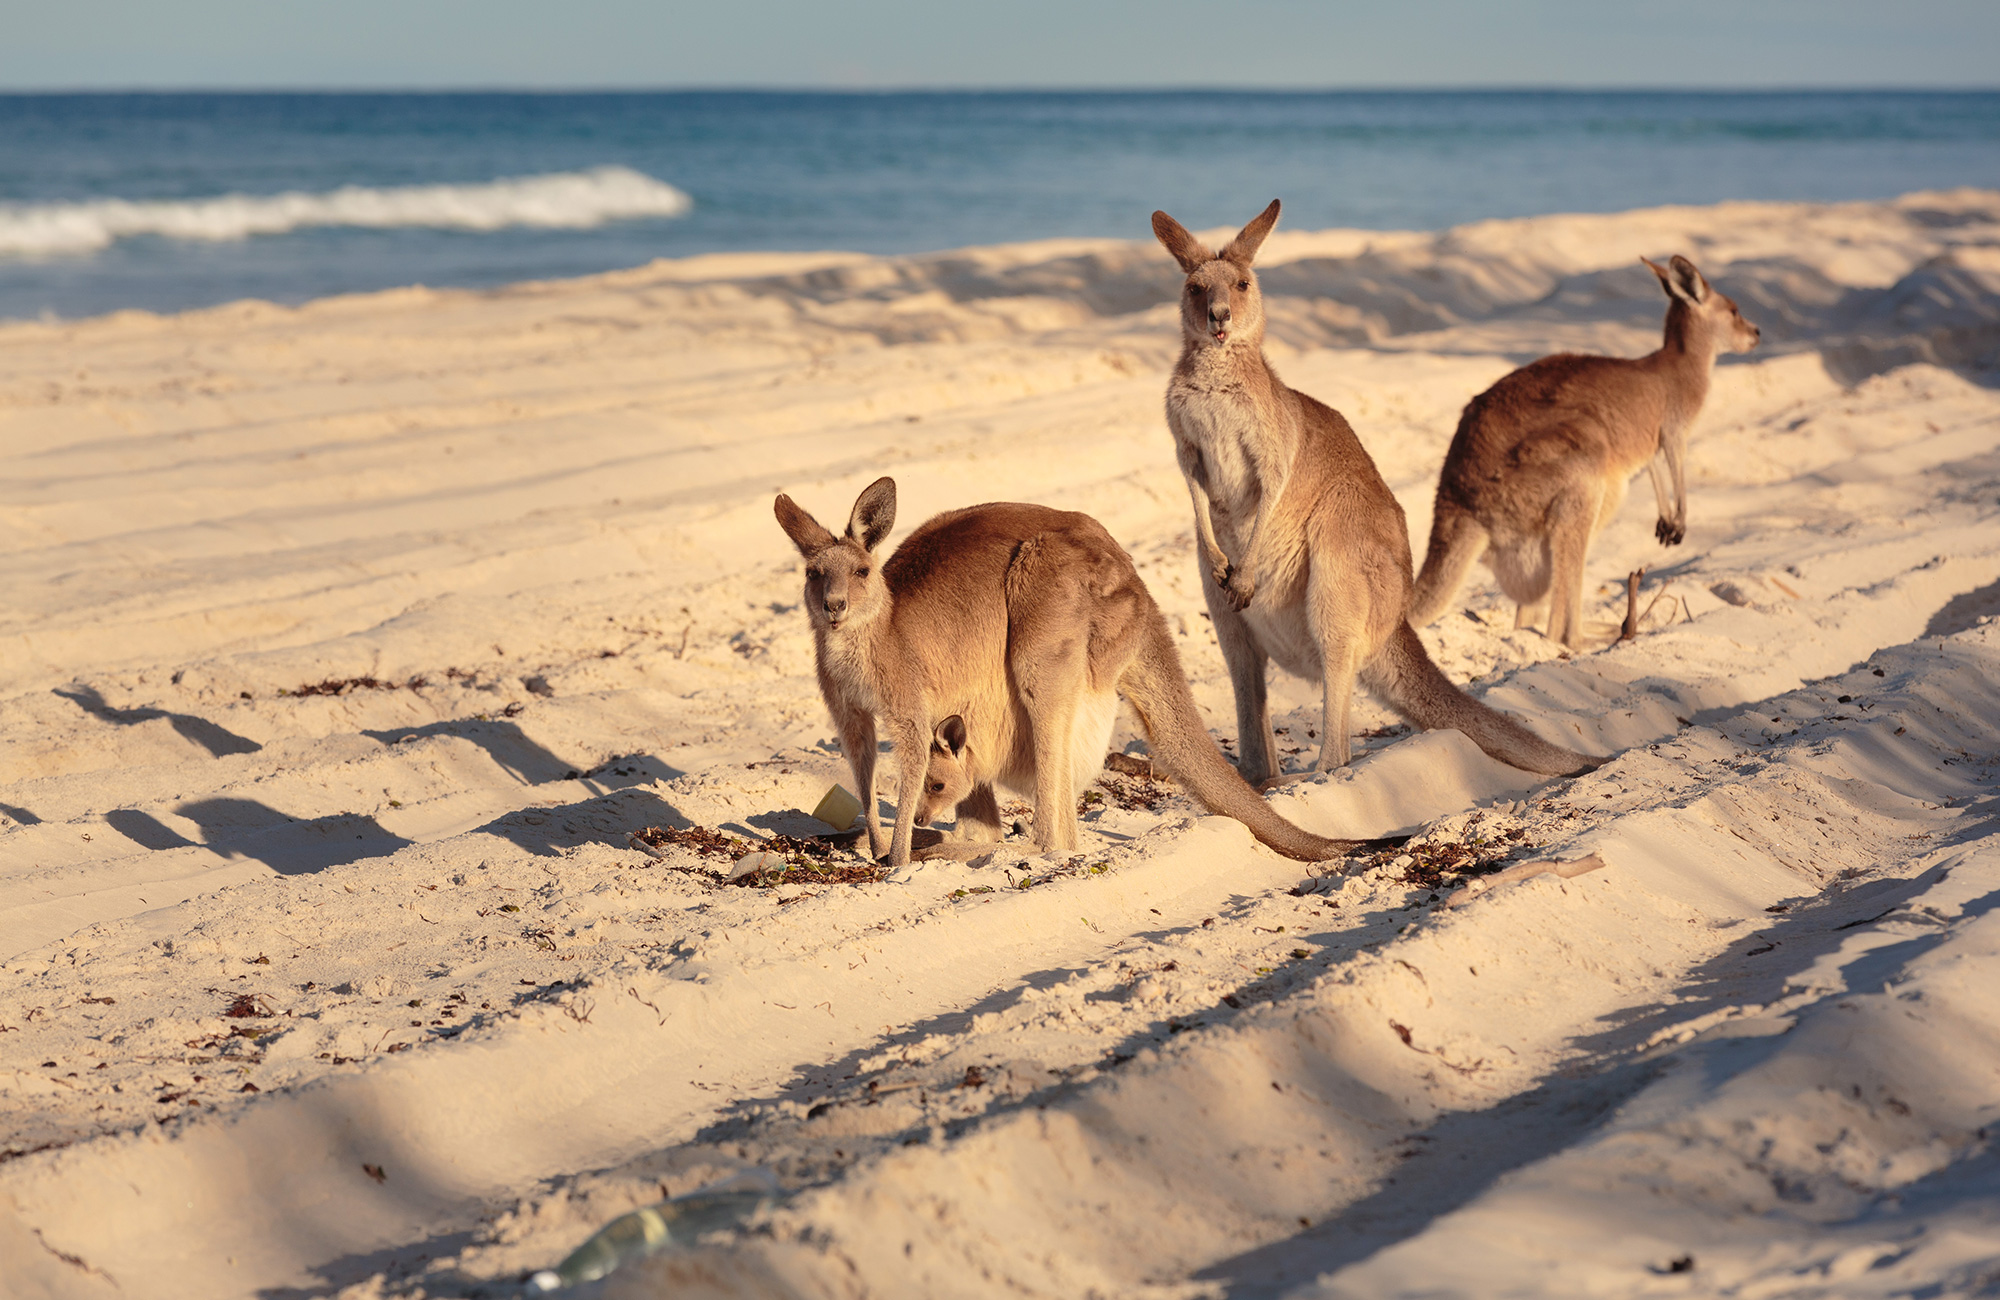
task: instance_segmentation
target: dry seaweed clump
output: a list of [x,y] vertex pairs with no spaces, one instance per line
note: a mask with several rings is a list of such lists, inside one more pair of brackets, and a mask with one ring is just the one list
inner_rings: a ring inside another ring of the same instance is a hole
[[711,828],[695,826],[686,828],[650,827],[633,833],[631,838],[636,844],[642,842],[655,848],[679,847],[690,850],[701,856],[734,859],[749,851],[749,846],[742,839],[725,835]]
[[1446,819],[1407,843],[1360,858],[1354,870],[1382,869],[1390,880],[1419,889],[1440,890],[1463,879],[1496,870],[1518,849],[1536,847],[1527,827],[1482,826],[1483,814],[1475,813],[1461,825],[1455,825],[1457,818]]
[[[887,869],[867,859],[840,853],[838,844],[823,840],[780,835],[754,841],[728,835],[709,827],[649,827],[628,837],[632,846],[664,860],[659,850],[674,847],[688,850],[709,862],[674,866],[678,869],[722,876],[723,883],[748,887],[770,887],[782,884],[841,884],[872,883],[883,879]],[[764,864],[737,872],[719,864],[737,864],[752,854],[760,855]]]
[[359,690],[419,690],[430,684],[423,676],[414,676],[403,682],[378,679],[372,676],[360,676],[343,679],[330,678],[317,683],[304,684],[290,689],[280,688],[277,693],[280,697],[297,698],[316,696],[340,696]]
[[[1150,758],[1133,756],[1115,752],[1108,755],[1095,785],[1114,806],[1127,811],[1156,811],[1175,796],[1177,788],[1172,778],[1156,769]],[[1086,792],[1085,803],[1090,802],[1089,795],[1098,791]]]

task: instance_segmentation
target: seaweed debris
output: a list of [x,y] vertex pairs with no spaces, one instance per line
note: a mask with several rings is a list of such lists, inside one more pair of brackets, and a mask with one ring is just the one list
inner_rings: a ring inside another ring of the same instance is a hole
[[755,841],[727,835],[713,828],[696,826],[687,828],[649,827],[628,837],[633,846],[658,858],[660,848],[679,847],[690,851],[701,859],[734,862],[751,853],[771,854],[783,859],[782,867],[751,872],[729,878],[715,866],[706,864],[682,865],[676,869],[725,875],[725,884],[767,888],[782,884],[849,884],[878,882],[888,873],[884,867],[864,857],[837,856],[837,845],[825,840],[778,835]]

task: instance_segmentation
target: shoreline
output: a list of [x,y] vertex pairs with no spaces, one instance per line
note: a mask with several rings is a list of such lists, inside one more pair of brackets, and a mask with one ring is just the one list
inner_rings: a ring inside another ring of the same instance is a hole
[[[332,293],[291,302],[252,296],[174,310],[123,307],[79,317],[0,317],[0,331],[78,328],[117,321],[132,324],[170,322],[213,314],[251,316],[266,312],[306,313],[364,308],[377,298],[389,303],[454,295],[490,299],[601,286],[620,287],[657,283],[682,285],[806,277],[818,272],[844,272],[866,264],[909,265],[920,273],[935,265],[970,260],[989,270],[1066,257],[1149,256],[1153,241],[1137,237],[1056,235],[907,252],[876,252],[835,248],[738,249],[656,257],[640,263],[574,275],[536,277],[485,285],[407,283]],[[1601,237],[1597,228],[1638,226],[1660,234],[1699,214],[1732,213],[1757,221],[1788,213],[1825,219],[1877,209],[1910,210],[1932,204],[1944,212],[2000,191],[1969,185],[1907,192],[1889,197],[1810,201],[1754,199],[1593,211],[1560,211],[1524,216],[1486,218],[1435,230],[1359,227],[1275,231],[1259,260],[1260,268],[1322,257],[1349,258],[1376,252],[1396,252],[1461,240],[1477,245],[1488,235],[1533,225],[1592,240]],[[1543,254],[1543,269],[1567,274],[1622,265],[1596,256],[1551,256]],[[1202,238],[1224,239],[1234,228],[1219,225],[1194,232]],[[1894,281],[1877,277],[1854,287],[1880,287]]]

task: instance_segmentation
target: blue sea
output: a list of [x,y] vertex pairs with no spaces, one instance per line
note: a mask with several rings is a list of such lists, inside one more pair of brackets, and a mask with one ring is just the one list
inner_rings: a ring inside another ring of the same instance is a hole
[[0,317],[75,317],[128,307],[170,311],[252,296],[281,302],[398,285],[480,286],[593,272],[715,250],[833,248],[895,253],[1054,236],[1148,237],[1148,214],[1162,206],[1193,227],[1239,222],[1279,195],[1290,227],[1436,228],[1477,219],[1734,199],[1821,200],[1881,198],[1921,188],[2000,185],[2000,93],[748,93],[590,94],[100,94],[0,96]]

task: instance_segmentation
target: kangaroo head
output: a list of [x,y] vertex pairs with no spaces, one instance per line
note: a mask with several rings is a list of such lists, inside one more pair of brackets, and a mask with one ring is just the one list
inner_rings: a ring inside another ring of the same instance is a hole
[[1275,199],[1218,253],[1212,253],[1163,210],[1152,214],[1153,231],[1187,275],[1180,303],[1184,334],[1193,346],[1218,348],[1259,348],[1265,325],[1260,288],[1251,264],[1257,251],[1278,220],[1281,204]]
[[854,504],[845,536],[837,537],[782,493],[774,501],[775,516],[806,561],[805,606],[813,626],[830,631],[867,624],[889,608],[890,596],[873,553],[894,525],[897,493],[893,479],[883,476],[862,492]]
[[1658,277],[1670,300],[1665,333],[1670,340],[1677,337],[1693,351],[1706,350],[1711,359],[1722,352],[1748,352],[1756,346],[1762,332],[1742,316],[1735,301],[1712,287],[1689,259],[1676,253],[1665,268],[1641,256],[1641,260]]
[[973,791],[973,782],[966,756],[967,730],[962,716],[954,714],[936,726],[928,754],[928,764],[922,793],[916,815],[916,826],[928,826],[948,810],[954,808]]

